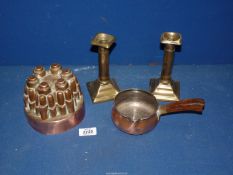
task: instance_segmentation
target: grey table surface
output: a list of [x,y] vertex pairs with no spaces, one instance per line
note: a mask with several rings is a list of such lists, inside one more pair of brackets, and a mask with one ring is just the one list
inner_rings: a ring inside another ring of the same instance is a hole
[[[17,174],[109,174],[214,174],[233,174],[233,109],[232,105],[233,91],[233,65],[176,65],[173,69],[173,79],[181,81],[181,98],[185,98],[200,97],[205,99],[206,103],[205,109],[202,115],[187,113],[176,114],[163,117],[157,127],[147,134],[136,136],[126,134],[118,130],[112,123],[111,116],[112,101],[99,104],[92,104],[86,86],[86,82],[96,79],[98,74],[98,67],[94,66],[63,66],[71,68],[80,81],[81,87],[84,94],[86,112],[84,120],[76,127],[64,133],[58,135],[48,136],[40,134],[32,129],[26,120],[23,108],[23,89],[26,78],[31,74],[33,66],[0,66],[0,73],[1,80],[0,89],[0,112],[1,116],[0,125],[0,174],[6,174],[10,175]],[[161,68],[160,66],[113,66],[110,67],[111,77],[115,78],[118,84],[121,89],[128,89],[133,87],[148,90],[150,78],[159,77]],[[87,128],[90,127],[97,127],[97,136],[80,137],[78,133],[78,128]]]

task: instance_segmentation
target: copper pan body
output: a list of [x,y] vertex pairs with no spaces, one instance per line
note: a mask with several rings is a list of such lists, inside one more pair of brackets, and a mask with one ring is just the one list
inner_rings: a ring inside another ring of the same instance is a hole
[[113,122],[120,130],[129,134],[135,135],[139,135],[148,132],[154,128],[158,124],[161,115],[166,115],[164,114],[172,113],[188,111],[194,112],[201,113],[203,109],[205,104],[204,100],[199,98],[191,99],[186,99],[176,102],[171,103],[161,106],[159,106],[157,101],[155,97],[150,93],[142,90],[136,89],[129,89],[119,93],[115,98],[114,103],[112,110],[112,118]]

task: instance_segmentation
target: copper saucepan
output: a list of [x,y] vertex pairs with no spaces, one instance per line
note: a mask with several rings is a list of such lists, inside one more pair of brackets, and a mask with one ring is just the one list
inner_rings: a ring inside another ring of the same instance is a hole
[[186,99],[176,102],[170,103],[165,105],[159,106],[157,101],[155,97],[150,93],[142,90],[136,89],[130,89],[121,92],[116,96],[112,110],[112,119],[115,125],[121,130],[129,134],[137,135],[145,133],[149,131],[154,128],[159,121],[160,120],[160,116],[166,114],[170,113],[174,113],[188,111],[201,113],[204,107],[205,103],[203,99],[198,98],[190,99]]

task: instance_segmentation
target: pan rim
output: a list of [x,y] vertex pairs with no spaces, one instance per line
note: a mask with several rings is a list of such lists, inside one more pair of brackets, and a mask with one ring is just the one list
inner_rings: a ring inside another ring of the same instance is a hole
[[[134,123],[144,120],[146,120],[154,116],[157,117],[157,111],[159,107],[159,104],[156,98],[149,92],[145,90],[137,88],[128,88],[130,89],[126,89],[121,91],[115,96],[114,100],[113,109],[115,109],[121,116]],[[136,120],[132,120],[132,118],[124,115],[124,114],[117,109],[117,103],[116,105],[117,98],[124,93],[126,93],[127,92],[137,92],[146,94],[153,98],[156,105],[154,107],[155,112],[148,116],[146,116]]]

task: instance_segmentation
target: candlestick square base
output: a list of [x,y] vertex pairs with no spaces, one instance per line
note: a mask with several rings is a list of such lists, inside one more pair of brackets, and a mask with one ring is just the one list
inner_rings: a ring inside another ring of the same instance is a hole
[[115,97],[119,92],[120,91],[119,88],[114,79],[111,79],[111,80],[104,82],[102,82],[98,80],[92,81],[87,83],[87,87],[93,103],[98,103],[108,101],[114,99]]
[[179,101],[180,97],[180,82],[178,81],[172,81],[174,80],[168,81],[162,81],[159,79],[150,79],[150,92],[155,96],[158,101]]

